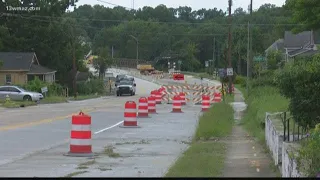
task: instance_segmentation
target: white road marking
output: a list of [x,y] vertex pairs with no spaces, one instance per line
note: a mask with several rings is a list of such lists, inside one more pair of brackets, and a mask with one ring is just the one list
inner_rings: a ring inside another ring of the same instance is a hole
[[103,132],[107,130],[115,127],[121,124],[122,123],[124,122],[122,121],[118,122],[118,123],[111,126],[103,129],[96,132],[93,133],[96,134]]

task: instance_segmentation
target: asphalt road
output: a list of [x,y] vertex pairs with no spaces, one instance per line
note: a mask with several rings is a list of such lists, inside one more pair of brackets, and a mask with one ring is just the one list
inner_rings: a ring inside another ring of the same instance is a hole
[[[163,104],[157,106],[157,110],[158,114],[151,114],[150,118],[142,119],[138,119],[138,123],[141,128],[118,128],[123,120],[124,103],[129,100],[137,101],[140,96],[148,96],[152,90],[159,88],[159,85],[135,77],[137,87],[136,96],[108,97],[103,97],[95,99],[60,104],[42,105],[38,106],[12,110],[0,109],[0,141],[1,145],[0,152],[0,176],[5,177],[62,177],[72,173],[74,177],[162,177],[168,169],[188,146],[197,125],[197,121],[200,114],[200,106],[188,105],[181,107],[184,113],[180,114],[171,113],[172,105]],[[72,114],[78,113],[81,109],[92,116],[93,151],[99,155],[91,165],[86,165],[85,169],[79,169],[79,164],[86,163],[92,160],[84,158],[67,157],[63,155],[69,151],[69,143],[71,124],[70,122]],[[105,146],[112,146],[114,152],[119,153],[120,158],[114,158],[108,157],[105,152]],[[186,75],[187,84],[201,83],[201,80]],[[156,80],[146,77],[149,81],[167,83],[177,84],[176,81],[166,79]],[[126,71],[122,70],[110,69],[115,75],[120,74],[130,74]],[[205,79],[202,83],[206,81],[211,85],[219,85],[219,82],[210,82]]]
[[[137,102],[140,96],[147,96],[153,90],[159,86],[136,78],[137,89],[137,93],[135,96],[109,97],[103,97],[95,99],[59,104],[50,104],[11,110],[3,110],[0,114],[0,142],[1,146],[0,151],[0,165],[22,158],[35,152],[50,148],[65,142],[69,137],[71,126],[70,122],[72,114],[78,113],[81,110],[89,113],[92,117],[92,131],[95,132],[111,126],[118,123],[123,120],[123,110],[125,102],[129,100],[133,100]],[[101,113],[101,111],[109,111],[109,113]]]
[[[129,100],[137,101],[140,96],[148,96],[152,90],[157,89],[159,85],[136,78],[137,90],[136,96],[106,97],[82,101],[59,104],[45,105],[12,110],[2,110],[0,113],[0,142],[1,146],[0,151],[0,177],[60,177],[79,172],[73,176],[86,177],[159,177],[164,175],[167,170],[188,146],[185,142],[190,141],[196,127],[198,118],[200,111],[200,107],[190,106],[183,106],[184,113],[180,114],[171,113],[172,105],[163,104],[157,106],[157,110],[158,114],[150,115],[150,118],[142,119],[138,119],[138,123],[141,128],[118,128],[123,120],[124,103]],[[85,163],[90,160],[83,158],[67,157],[63,155],[69,151],[69,143],[71,124],[71,115],[79,112],[81,109],[92,116],[93,151],[100,155],[95,159],[95,163],[84,170],[78,169],[79,163]],[[115,152],[120,154],[120,158],[110,158],[105,153],[105,146],[113,145]],[[123,73],[127,72],[113,69],[114,74]]]

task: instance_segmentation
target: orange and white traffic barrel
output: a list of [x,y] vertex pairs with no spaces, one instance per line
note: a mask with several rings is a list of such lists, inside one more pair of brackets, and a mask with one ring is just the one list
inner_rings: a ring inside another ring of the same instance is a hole
[[137,106],[135,102],[133,101],[127,101],[125,104],[124,117],[124,121],[122,126],[119,127],[139,127],[137,123]]
[[148,113],[153,114],[151,113],[156,113],[156,101],[155,97],[151,96],[149,96],[148,99]]
[[162,96],[162,98],[167,94],[164,93],[166,89],[163,87],[162,87],[158,89],[158,92],[159,90]]
[[184,92],[180,92],[179,95],[181,99],[181,105],[186,105],[186,100],[185,93]]
[[149,117],[148,112],[148,99],[146,97],[142,97],[139,99],[138,112],[138,117]]
[[156,90],[154,92],[155,96],[156,104],[161,104],[162,102],[162,93],[160,91]]
[[222,93],[214,93],[214,95],[213,102],[217,103],[222,101],[221,94]]
[[70,151],[66,154],[67,156],[82,157],[90,157],[94,155],[92,152],[92,144],[91,137],[92,139],[91,126],[91,116],[87,115],[86,115],[82,112],[81,112],[77,115],[73,115],[72,117],[72,121],[70,145]]
[[150,96],[151,94],[151,96],[156,98],[156,91],[152,90],[154,91],[151,91]]
[[182,113],[181,104],[181,99],[179,95],[177,95],[173,97],[173,106],[172,113]]
[[202,112],[208,111],[208,110],[210,107],[210,96],[206,95],[202,95]]

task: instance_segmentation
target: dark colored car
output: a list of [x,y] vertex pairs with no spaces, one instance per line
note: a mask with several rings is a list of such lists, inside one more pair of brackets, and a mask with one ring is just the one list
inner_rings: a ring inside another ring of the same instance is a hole
[[117,84],[116,85],[117,88],[116,91],[117,96],[122,96],[124,94],[128,94],[132,96],[135,95],[136,91],[136,84],[132,81],[126,80],[122,80]]
[[115,84],[117,85],[120,81],[127,77],[126,75],[122,74],[118,75],[117,74]]

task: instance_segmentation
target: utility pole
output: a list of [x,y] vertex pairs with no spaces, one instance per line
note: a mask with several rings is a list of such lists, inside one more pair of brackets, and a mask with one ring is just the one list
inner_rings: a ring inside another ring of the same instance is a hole
[[73,27],[71,30],[71,41],[70,41],[72,48],[72,63],[73,69],[72,67],[73,74],[72,72],[73,79],[72,83],[73,89],[73,93],[75,99],[77,96],[77,85],[76,87],[77,75],[76,61],[75,50],[75,34],[74,36],[75,32],[73,31],[75,31]]
[[213,43],[213,57],[212,61],[213,59],[212,66],[212,74],[214,74],[215,64],[215,41],[216,41],[214,36]]
[[[231,47],[232,39],[231,35],[232,19],[231,12],[232,0],[228,0],[228,5],[229,5],[228,9],[229,13],[229,24],[228,41],[228,67],[231,68],[232,68],[231,59]],[[230,76],[228,77],[229,81],[229,86],[228,91],[229,89],[229,94],[232,94],[232,76]]]
[[251,74],[251,60],[252,44],[252,38],[249,37],[253,37],[252,36],[250,32],[250,20],[252,17],[252,4],[253,0],[251,0],[249,7],[250,16],[248,22],[248,34],[247,51],[247,73],[246,90],[248,96],[249,94],[249,81]]
[[139,42],[138,38],[132,35],[128,35],[131,37],[136,41],[136,60],[138,62],[136,62],[138,66],[139,54]]
[[249,76],[250,60],[250,21],[248,21],[248,25],[247,29],[248,33],[247,34],[248,38],[247,45],[247,72],[246,87],[246,92],[248,96],[249,88]]
[[[252,77],[252,72],[253,70],[252,71],[253,63],[253,52],[252,48],[253,42],[252,44],[253,36],[253,32],[251,26],[253,25],[250,25],[250,72],[249,70],[250,74],[249,73],[251,79]],[[253,0],[251,0],[250,3],[250,19],[252,19],[253,2]]]
[[76,79],[77,75],[76,63],[75,50],[75,43],[73,39],[72,47],[73,45],[72,49],[73,53],[72,51],[73,55],[73,70],[74,74],[73,81],[73,88],[74,98],[78,97],[77,96],[77,88],[76,83],[77,77]]
[[112,55],[112,60],[114,57],[114,46],[112,46],[112,53],[111,51]]

